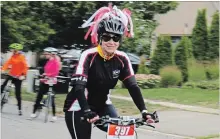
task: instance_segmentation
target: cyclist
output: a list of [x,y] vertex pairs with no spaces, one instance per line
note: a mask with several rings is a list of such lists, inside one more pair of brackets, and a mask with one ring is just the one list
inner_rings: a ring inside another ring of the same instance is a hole
[[[109,6],[110,7],[104,7],[95,12],[90,19],[85,22],[82,26],[83,27],[91,26],[85,37],[85,40],[91,31],[91,35],[92,43],[96,43],[97,47],[91,48],[86,50],[82,53],[76,70],[71,79],[71,82],[73,86],[72,90],[67,94],[63,110],[65,113],[65,119],[67,127],[73,139],[91,139],[91,123],[94,123],[101,116],[109,115],[111,117],[118,117],[115,109],[109,97],[110,89],[113,89],[117,83],[118,79],[122,81],[128,90],[133,100],[137,107],[140,111],[144,119],[150,122],[155,122],[147,110],[142,96],[141,91],[137,84],[131,64],[131,63],[127,55],[123,52],[117,50],[122,40],[122,36],[124,35],[129,37],[133,35],[133,27],[132,22],[130,16],[130,11],[126,9],[122,11],[115,6],[113,8]],[[104,131],[107,131],[107,125],[99,128]],[[88,120],[82,121],[80,117],[83,117]],[[128,33],[128,23],[131,26]],[[96,19],[91,23],[93,18]]]
[[7,78],[1,86],[1,93],[3,93],[3,91],[9,80],[12,80],[12,84],[13,82],[15,86],[15,93],[18,104],[19,115],[22,115],[21,104],[21,90],[22,80],[24,80],[28,69],[27,62],[25,57],[21,52],[22,48],[23,50],[23,45],[18,43],[14,43],[10,45],[9,48],[12,52],[13,53],[10,59],[3,65],[2,70],[3,72],[9,69],[10,69],[8,78]]
[[[58,76],[60,68],[60,61],[58,60],[56,55],[57,55],[58,50],[55,48],[52,47],[48,47],[44,49],[44,54],[48,60],[44,66],[43,71],[43,76],[55,78],[57,76]],[[49,85],[43,82],[40,82],[39,91],[37,95],[35,103],[33,107],[33,113],[31,114],[31,118],[35,118],[37,116],[36,114],[36,110],[41,107],[40,101],[41,103],[43,96],[43,95],[47,93],[49,89]],[[52,121],[56,121],[57,119],[56,114],[55,99],[56,98],[52,97],[52,108],[53,114]]]

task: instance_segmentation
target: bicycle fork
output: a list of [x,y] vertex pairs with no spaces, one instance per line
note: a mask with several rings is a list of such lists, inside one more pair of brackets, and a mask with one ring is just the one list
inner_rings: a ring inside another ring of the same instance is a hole
[[48,93],[48,98],[46,104],[47,110],[46,108],[45,120],[45,124],[48,120],[48,119],[50,108],[52,108],[52,97],[54,97],[54,95],[52,91],[54,91],[52,89],[52,85],[51,87],[50,85]]

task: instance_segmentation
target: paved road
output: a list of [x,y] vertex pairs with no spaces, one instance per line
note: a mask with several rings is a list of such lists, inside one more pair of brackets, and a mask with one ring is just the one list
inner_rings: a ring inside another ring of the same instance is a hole
[[[11,102],[10,103],[10,104],[5,105],[5,106],[2,113],[1,114],[1,128],[2,126],[1,135],[2,139],[69,139],[71,138],[66,127],[64,120],[64,118],[60,117],[59,117],[57,122],[55,123],[49,122],[45,124],[43,121],[43,112],[37,119],[30,121],[29,116],[31,112],[32,105],[30,105],[30,103],[27,105],[23,103],[23,114],[22,116],[18,116],[17,111],[17,106]],[[143,129],[138,130],[138,139],[144,139],[148,138],[153,139],[181,139],[185,138],[185,137],[169,134],[161,133],[155,130],[155,131],[148,128],[147,130]],[[105,139],[105,133],[95,128],[93,128],[92,137],[92,139]]]

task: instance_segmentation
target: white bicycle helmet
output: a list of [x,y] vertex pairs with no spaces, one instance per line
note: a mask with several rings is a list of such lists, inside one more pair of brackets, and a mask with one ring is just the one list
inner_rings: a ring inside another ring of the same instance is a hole
[[53,54],[57,54],[58,52],[59,51],[55,48],[51,47],[48,47],[44,49],[44,52],[47,52]]

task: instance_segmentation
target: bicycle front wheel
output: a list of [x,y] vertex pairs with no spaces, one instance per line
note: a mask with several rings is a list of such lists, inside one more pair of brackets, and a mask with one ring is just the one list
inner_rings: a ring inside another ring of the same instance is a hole
[[48,120],[49,113],[50,109],[51,99],[51,95],[48,95],[48,97],[46,101],[46,107],[45,114],[45,118],[44,122],[46,123]]
[[8,98],[9,92],[5,91],[6,92],[2,93],[1,98],[1,111],[3,108],[4,104],[8,102]]
[[2,92],[1,99],[1,112],[5,103],[4,101],[5,95],[5,91],[3,94]]

